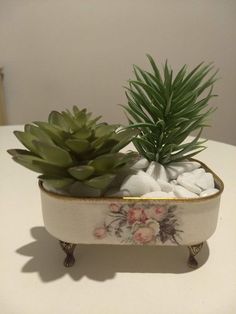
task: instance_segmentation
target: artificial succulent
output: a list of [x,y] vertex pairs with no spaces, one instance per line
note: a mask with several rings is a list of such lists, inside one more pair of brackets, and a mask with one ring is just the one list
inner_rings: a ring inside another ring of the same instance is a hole
[[92,195],[100,196],[104,193],[119,173],[128,168],[136,160],[137,155],[131,152],[125,153],[118,152],[131,141],[136,134],[138,130],[126,130],[115,124],[99,123],[98,121],[101,117],[92,118],[86,109],[80,110],[74,105],[72,113],[69,110],[60,112],[52,111],[49,115],[48,122],[35,122],[31,124],[26,124],[23,131],[15,131],[14,134],[27,149],[11,149],[7,151],[13,156],[13,160],[22,165],[36,172],[40,173],[39,179],[51,187],[77,195],[86,194],[88,190],[93,190]]
[[[162,75],[151,55],[147,55],[152,68],[151,72],[145,71],[134,64],[134,72],[136,79],[129,81],[129,85],[126,89],[126,93],[128,104],[123,106],[127,114],[131,129],[136,128],[139,130],[139,134],[133,141],[138,152],[150,161],[156,161],[164,165],[177,161],[191,157],[205,149],[204,142],[200,140],[202,130],[207,124],[207,118],[215,109],[211,107],[207,109],[209,100],[216,96],[212,93],[213,85],[216,80],[216,71],[208,78],[206,78],[213,68],[211,64],[204,65],[202,62],[191,71],[188,71],[186,64],[182,67],[175,77],[167,61],[164,66]],[[191,142],[184,142],[191,132],[197,130],[199,131]]]

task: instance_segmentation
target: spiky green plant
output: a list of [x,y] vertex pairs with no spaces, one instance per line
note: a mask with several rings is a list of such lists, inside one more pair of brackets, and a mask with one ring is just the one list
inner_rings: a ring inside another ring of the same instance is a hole
[[[205,147],[200,139],[202,130],[207,124],[207,117],[214,111],[213,107],[207,109],[209,100],[216,96],[212,93],[213,85],[216,80],[216,71],[208,78],[206,78],[213,68],[211,64],[204,65],[202,62],[189,73],[185,64],[174,78],[172,70],[166,61],[164,66],[162,75],[156,64],[151,56],[147,55],[152,68],[151,72],[146,71],[134,65],[135,80],[129,80],[129,87],[126,87],[126,93],[128,104],[123,106],[125,108],[131,128],[137,128],[139,131],[139,136],[133,140],[133,142],[139,153],[145,157],[150,161],[157,161],[164,164],[189,158],[202,151]],[[190,142],[183,142],[192,131],[199,130],[197,136]],[[201,96],[204,92],[205,96]]]
[[78,182],[84,186],[104,192],[108,187],[120,171],[128,167],[134,160],[136,156],[132,153],[120,153],[120,149],[127,145],[137,133],[134,129],[133,131],[121,129],[119,125],[110,125],[106,123],[98,123],[99,117],[92,119],[90,114],[85,109],[79,110],[75,105],[72,112],[67,110],[62,112],[52,111],[49,115],[48,122],[35,122],[32,124],[26,124],[23,131],[15,131],[14,133],[17,138],[27,149],[11,149],[7,151],[13,156],[13,160],[22,165],[36,172],[41,173],[39,177],[40,180],[55,188],[68,191],[68,187]]

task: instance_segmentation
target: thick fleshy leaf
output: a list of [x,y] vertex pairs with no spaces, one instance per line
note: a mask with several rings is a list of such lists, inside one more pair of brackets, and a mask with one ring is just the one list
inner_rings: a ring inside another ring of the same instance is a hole
[[87,126],[91,128],[92,129],[94,129],[96,126],[96,122],[101,119],[102,116],[99,116],[87,122]]
[[50,137],[44,130],[37,126],[29,124],[26,124],[24,128],[26,133],[30,133],[31,134],[40,141],[43,142],[50,144],[54,144],[53,140]]
[[48,122],[52,125],[56,126],[62,129],[63,130],[68,131],[70,128],[70,124],[66,121],[61,113],[56,111],[52,111],[49,115],[48,120]]
[[84,181],[85,184],[89,186],[94,188],[103,190],[107,188],[111,183],[114,179],[116,175],[107,173],[109,174],[107,174],[104,175],[95,177],[89,180]]
[[39,179],[47,184],[52,187],[56,189],[62,189],[74,183],[75,181],[74,179],[70,178],[57,177],[53,177],[42,175],[38,177],[40,178]]
[[93,159],[98,156],[105,154],[110,153],[112,149],[118,142],[116,140],[112,139],[109,139],[105,140],[103,144],[99,145],[99,148],[95,149],[91,154],[91,159]]
[[46,174],[56,176],[62,176],[66,173],[65,169],[63,169],[47,162],[37,157],[29,155],[19,155],[13,157],[13,160],[25,167],[29,169],[38,173]]
[[116,160],[116,159],[120,157],[120,155],[119,153],[116,153],[112,154],[105,154],[100,156],[89,162],[89,165],[93,167],[95,169],[96,173],[103,173],[107,172],[111,169],[112,169],[115,164]]
[[34,160],[41,160],[37,158],[38,157],[27,155],[23,156],[18,155],[13,157],[13,160],[23,166],[35,172],[39,173],[43,173],[42,169],[38,166],[34,164],[33,163]]
[[113,134],[111,138],[118,141],[118,144],[117,144],[112,148],[111,153],[114,153],[119,151],[126,146],[136,137],[139,132],[139,130],[135,129],[128,129],[126,130],[124,129],[115,134]]
[[66,137],[66,133],[63,131],[52,125],[46,122],[36,121],[33,123],[35,124],[45,131],[53,141],[54,142],[62,147],[63,147],[63,143]]
[[37,155],[38,155],[38,153],[37,149],[34,144],[33,141],[37,139],[35,136],[30,133],[26,132],[18,131],[14,131],[14,133],[18,140],[28,149]]
[[84,153],[88,151],[89,151],[90,147],[90,143],[85,139],[69,139],[64,143],[74,152],[80,154]]
[[7,151],[10,155],[14,157],[21,156],[30,156],[37,157],[37,155],[35,155],[31,152],[26,150],[20,149],[11,149],[7,150]]
[[76,105],[74,105],[73,108],[73,112],[76,117],[78,115],[80,111]]
[[91,142],[91,146],[93,150],[94,149],[96,151],[103,147],[103,145],[112,137],[110,136],[112,135],[108,134],[102,137],[100,137],[95,140]]
[[82,128],[80,129],[76,132],[73,134],[73,138],[74,137],[78,139],[85,139],[89,138],[92,134],[92,131],[88,128]]
[[38,151],[38,153],[43,159],[52,164],[56,165],[60,167],[67,167],[72,165],[73,163],[73,161],[69,153],[65,150],[59,147],[54,145],[55,146],[49,145],[49,144],[37,141],[35,141],[33,142]]
[[92,166],[86,165],[83,165],[74,167],[68,169],[68,172],[75,178],[82,181],[87,179],[93,174],[95,170]]
[[119,126],[120,125],[110,125],[102,124],[98,126],[95,130],[95,137],[98,138],[108,135],[109,135],[116,130]]
[[48,162],[44,160],[33,160],[32,162],[33,166],[37,167],[41,170],[37,172],[39,172],[46,175],[55,176],[66,177],[67,174],[68,176],[67,169],[68,168],[62,168],[58,166],[51,164]]

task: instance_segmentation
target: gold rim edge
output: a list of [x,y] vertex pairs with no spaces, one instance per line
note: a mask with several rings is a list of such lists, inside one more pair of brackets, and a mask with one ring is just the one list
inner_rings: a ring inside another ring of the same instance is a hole
[[202,167],[213,175],[216,186],[219,190],[217,193],[208,196],[193,198],[173,198],[175,197],[169,198],[153,198],[131,197],[124,197],[120,198],[114,197],[83,197],[81,198],[79,197],[63,195],[48,191],[44,188],[42,182],[39,180],[38,184],[41,191],[55,198],[63,199],[68,200],[79,200],[82,202],[109,202],[129,202],[135,200],[142,201],[147,202],[145,201],[178,202],[199,202],[216,198],[221,195],[224,189],[224,184],[222,180],[204,163],[203,162],[196,159],[191,158],[190,160],[199,162],[202,166]]

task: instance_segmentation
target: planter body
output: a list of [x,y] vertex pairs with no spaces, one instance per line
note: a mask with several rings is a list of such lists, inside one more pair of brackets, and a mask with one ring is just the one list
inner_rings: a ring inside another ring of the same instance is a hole
[[128,199],[116,198],[78,198],[62,196],[45,190],[40,182],[43,217],[46,229],[53,236],[62,241],[77,244],[109,244],[128,245],[132,244],[161,245],[182,245],[191,246],[205,241],[213,234],[216,228],[221,194],[223,190],[223,182],[211,171],[214,176],[216,185],[220,192],[210,196],[190,199],[169,198],[171,199],[151,199],[132,198]]

